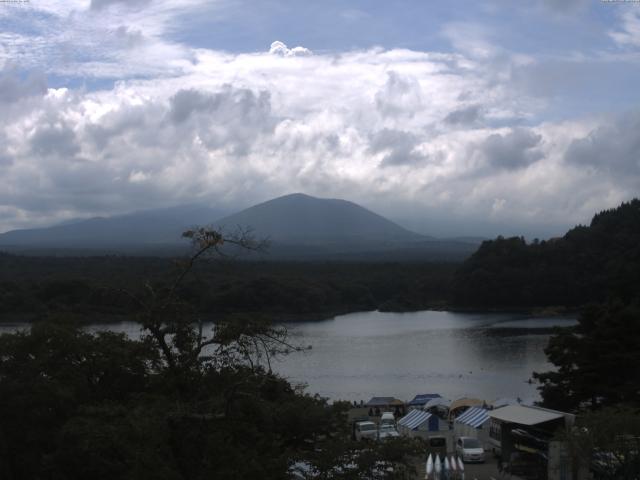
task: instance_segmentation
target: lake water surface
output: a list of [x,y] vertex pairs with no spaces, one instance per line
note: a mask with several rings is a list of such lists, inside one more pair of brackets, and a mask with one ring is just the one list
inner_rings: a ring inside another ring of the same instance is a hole
[[339,316],[329,320],[296,324],[290,327],[290,333],[299,343],[312,345],[312,351],[291,355],[277,365],[278,371],[294,382],[307,382],[309,391],[336,399],[367,400],[372,396],[395,396],[406,401],[418,393],[438,393],[449,398],[467,395],[488,400],[504,397],[510,397],[531,400],[539,398],[535,384],[528,383],[533,371],[545,371],[551,368],[543,351],[549,338],[548,330],[551,326],[569,326],[576,323],[573,318],[536,318],[511,314],[474,314],[433,311],[409,313],[362,312]]
[[[420,393],[438,393],[449,398],[467,395],[489,401],[501,397],[519,397],[524,400],[538,399],[536,385],[528,383],[532,372],[550,370],[543,351],[549,339],[547,328],[554,326],[567,326],[575,324],[575,319],[554,317],[535,317],[513,314],[475,314],[434,311],[407,313],[362,312],[349,314],[322,321],[295,323],[288,326],[292,340],[299,345],[311,345],[311,350],[292,354],[274,364],[274,369],[294,383],[306,383],[309,391],[332,399],[367,400],[372,396],[393,396],[407,401]],[[106,325],[93,325],[88,329],[94,331],[107,329],[124,332],[133,337],[139,336],[139,326],[131,321]],[[0,325],[0,332],[12,331],[26,324]]]

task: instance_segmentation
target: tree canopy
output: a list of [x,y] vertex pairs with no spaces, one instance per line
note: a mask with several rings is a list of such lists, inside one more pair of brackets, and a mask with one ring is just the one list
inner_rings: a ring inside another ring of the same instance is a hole
[[543,373],[535,373],[534,377],[541,383],[540,391],[545,405],[571,411],[623,404],[640,407],[640,328],[640,302],[636,301],[626,305],[617,300],[610,303],[586,308],[580,316],[578,326],[562,330],[552,337],[545,351],[550,362],[556,366],[556,370]]
[[603,302],[612,296],[628,303],[640,290],[640,200],[635,199],[614,209],[603,211],[594,216],[589,226],[577,226],[560,238],[527,243],[523,237],[503,238],[485,242],[457,271],[453,283],[453,302],[458,305],[489,307],[581,306],[594,302]]
[[109,332],[89,333],[65,317],[34,323],[29,330],[0,336],[0,478],[9,480],[38,479],[147,479],[344,478],[407,478],[412,472],[411,456],[422,451],[421,443],[400,439],[388,442],[364,444],[352,442],[346,418],[346,405],[310,395],[272,372],[269,359],[304,347],[290,344],[285,329],[248,317],[218,320],[211,332],[205,332],[192,306],[176,293],[195,264],[226,241],[251,249],[255,245],[246,237],[223,237],[216,232],[200,230],[188,233],[196,248],[192,257],[179,264],[174,279],[163,284],[148,284],[136,293],[123,290],[120,295],[139,305],[137,317],[142,329],[140,340]]

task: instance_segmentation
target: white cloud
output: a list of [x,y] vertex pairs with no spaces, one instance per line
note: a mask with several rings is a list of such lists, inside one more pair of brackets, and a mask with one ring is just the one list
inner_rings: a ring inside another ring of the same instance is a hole
[[466,22],[452,22],[445,25],[442,30],[442,35],[449,40],[455,49],[473,58],[484,59],[493,57],[500,53],[502,49],[499,47],[490,39],[491,35],[487,28],[476,23]]
[[283,57],[300,57],[311,56],[312,52],[308,49],[304,47],[298,46],[291,49],[286,46],[287,45],[280,41],[275,41],[270,45],[269,53],[275,55]]
[[621,15],[621,30],[610,32],[610,35],[617,44],[624,47],[640,47],[640,8],[633,8],[625,11]]
[[593,129],[587,135],[574,139],[567,149],[565,158],[569,163],[582,168],[590,168],[601,174],[615,178],[622,184],[627,184],[631,189],[640,186],[640,110],[635,110],[615,117],[608,122]]
[[[246,205],[292,191],[354,200],[394,216],[406,211],[408,204],[423,217],[447,216],[463,222],[470,219],[543,225],[582,221],[592,213],[638,191],[638,177],[607,168],[608,154],[625,158],[618,167],[635,168],[631,160],[637,146],[632,133],[622,128],[626,120],[604,118],[542,123],[539,119],[554,99],[541,94],[535,98],[514,81],[514,71],[537,62],[495,45],[487,31],[471,24],[450,24],[444,32],[456,51],[452,53],[377,48],[313,54],[305,48],[274,42],[268,52],[234,53],[192,48],[166,40],[174,15],[197,10],[198,2],[93,1],[60,4],[44,1],[41,6],[58,20],[43,29],[41,42],[35,42],[19,66],[5,66],[0,78],[0,230],[69,218],[199,201]],[[43,74],[28,67],[46,64],[48,74],[120,79],[102,90],[46,88]],[[16,42],[4,48],[9,58],[27,50],[24,43]],[[608,135],[624,135],[618,148],[606,140]],[[576,163],[576,151],[586,160]],[[43,62],[51,54],[55,62]],[[78,52],[89,52],[84,60]]]

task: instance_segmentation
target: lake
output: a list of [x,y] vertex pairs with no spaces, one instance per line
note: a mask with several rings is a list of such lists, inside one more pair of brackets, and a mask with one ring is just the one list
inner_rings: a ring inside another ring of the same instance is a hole
[[488,400],[504,397],[519,397],[524,400],[539,399],[536,385],[527,383],[533,371],[544,371],[551,368],[543,351],[549,339],[548,329],[553,326],[570,326],[577,322],[571,318],[534,318],[522,315],[506,314],[475,314],[434,311],[408,313],[362,312],[339,316],[326,321],[295,324],[290,327],[290,333],[299,343],[312,345],[312,351],[294,354],[277,364],[277,370],[292,381],[308,383],[308,391],[335,399],[367,400],[372,396],[394,396],[406,401],[421,393],[438,393],[449,398],[467,395]]
[[[449,398],[467,395],[489,401],[501,397],[519,397],[524,400],[538,399],[536,385],[528,383],[532,372],[551,369],[543,351],[549,339],[548,329],[553,326],[569,326],[575,324],[575,319],[560,317],[536,317],[514,314],[477,314],[430,311],[406,313],[384,313],[376,311],[353,313],[321,321],[296,323],[287,325],[293,341],[299,345],[312,345],[311,350],[292,354],[274,364],[274,369],[294,383],[306,383],[309,391],[332,399],[367,400],[372,396],[393,396],[407,401],[420,393],[438,393]],[[139,326],[132,322],[89,326],[92,331],[107,329],[124,332],[135,338],[139,333]],[[24,328],[25,324],[0,325],[0,332]]]

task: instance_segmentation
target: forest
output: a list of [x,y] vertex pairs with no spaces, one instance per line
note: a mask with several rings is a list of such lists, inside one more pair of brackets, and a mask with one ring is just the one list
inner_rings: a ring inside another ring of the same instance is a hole
[[[614,298],[627,303],[640,291],[640,200],[634,200],[615,209],[596,214],[589,226],[577,226],[559,238],[528,242],[522,237],[502,238],[483,242],[476,252],[464,262],[304,262],[250,261],[225,258],[196,265],[192,275],[181,287],[178,294],[193,305],[198,313],[213,316],[234,313],[257,313],[277,321],[320,319],[337,314],[363,310],[406,311],[429,309],[519,310],[524,311],[548,307],[576,310],[585,305]],[[179,261],[158,257],[130,257],[114,255],[87,257],[36,257],[0,253],[0,320],[30,320],[45,314],[60,312],[78,315],[90,321],[114,319],[135,312],[136,306],[119,293],[123,287],[135,289],[147,282],[158,286],[177,270]]]
[[[334,314],[366,310],[404,311],[444,307],[449,301],[449,286],[457,265],[450,263],[415,263],[289,262],[257,262],[219,259],[194,266],[193,275],[183,283],[178,293],[202,314],[213,316],[231,313],[259,313],[272,319],[290,321],[326,318]],[[131,313],[137,307],[119,292],[124,287],[134,290],[146,282],[159,285],[179,269],[176,262],[165,258],[105,256],[97,257],[35,257],[0,254],[0,319],[34,319],[45,313],[62,312],[80,315],[93,322],[96,318],[107,320]]]
[[578,226],[568,231],[563,237],[542,241],[534,240],[528,244],[523,237],[503,238],[483,242],[479,249],[456,270],[452,285],[452,304],[459,306],[490,307],[523,307],[560,306],[577,307],[614,298],[628,303],[640,290],[640,200],[635,199],[616,208],[595,214],[589,226]]
[[30,331],[0,335],[0,478],[11,480],[34,479],[148,479],[263,478],[270,479],[295,478],[408,478],[415,469],[412,459],[422,448],[419,442],[403,439],[364,445],[352,442],[345,414],[349,405],[309,395],[271,372],[271,359],[304,348],[289,341],[286,329],[255,318],[229,321],[218,320],[210,332],[193,323],[193,306],[178,292],[203,256],[224,240],[217,232],[201,231],[193,235],[196,249],[190,258],[176,267],[175,275],[163,284],[134,290],[122,289],[138,307],[134,319],[140,323],[144,335],[138,341],[111,332],[87,333],[64,313],[34,324]]
[[[579,309],[578,325],[555,332],[545,351],[554,370],[534,373],[545,406],[578,413],[583,429],[570,432],[569,444],[591,457],[597,451],[620,452],[619,461],[598,478],[637,478],[639,456],[615,438],[640,438],[640,368],[640,200],[595,215],[590,225],[573,228],[562,238],[528,243],[522,238],[499,238],[485,243],[463,264],[258,263],[208,257],[224,239],[218,232],[201,229],[186,233],[195,242],[193,256],[170,263],[165,259],[113,257],[44,258],[0,255],[0,303],[4,319],[23,318],[34,320],[31,330],[0,336],[0,478],[129,479],[276,478],[412,478],[416,456],[425,449],[421,442],[404,439],[363,447],[350,441],[345,414],[348,406],[307,394],[271,372],[271,360],[305,347],[290,343],[284,326],[273,320],[317,318],[342,311],[372,309],[405,310],[427,308],[511,308],[561,306]],[[124,317],[140,322],[143,333],[140,341],[110,332],[88,334],[81,326],[93,320]],[[215,328],[207,333],[197,318],[213,319]],[[229,239],[243,248],[252,248],[252,239]]]

